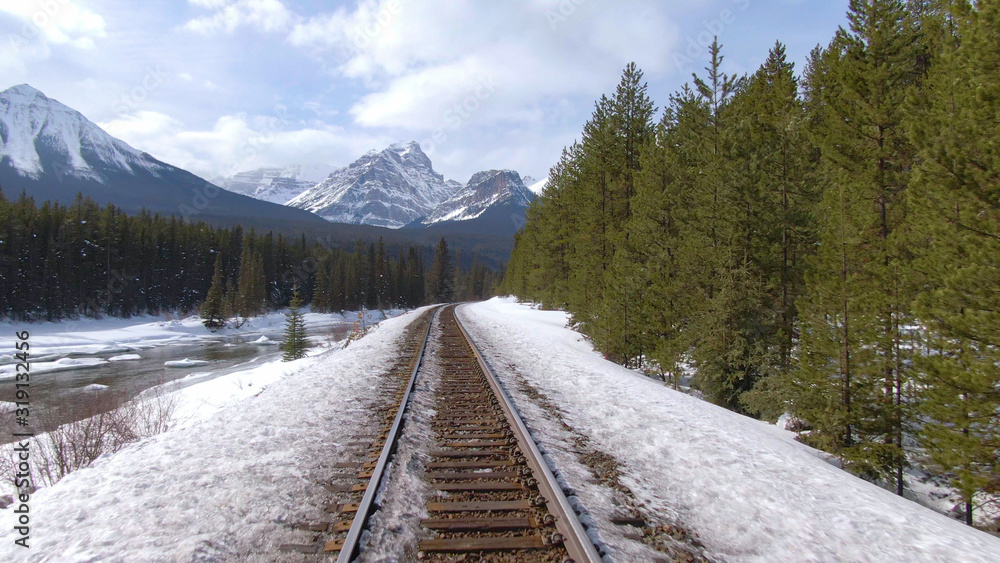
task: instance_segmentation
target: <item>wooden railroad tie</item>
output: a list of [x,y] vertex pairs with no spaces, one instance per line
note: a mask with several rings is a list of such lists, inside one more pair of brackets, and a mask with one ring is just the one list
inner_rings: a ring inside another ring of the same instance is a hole
[[539,549],[548,547],[543,537],[539,535],[532,535],[528,536],[500,537],[434,539],[420,541],[419,550],[427,552],[463,552],[486,551],[520,549]]
[[463,532],[492,532],[531,529],[539,527],[532,517],[499,517],[497,518],[448,518],[428,519],[422,520],[421,525],[429,529],[442,531]]
[[524,486],[520,482],[502,481],[469,481],[471,482],[448,483],[434,483],[430,485],[437,490],[451,492],[472,492],[513,491],[524,490]]
[[460,502],[431,502],[427,503],[427,508],[429,512],[462,512],[473,511],[477,512],[492,511],[524,511],[532,509],[531,504],[528,500],[515,500],[513,501],[482,501]]

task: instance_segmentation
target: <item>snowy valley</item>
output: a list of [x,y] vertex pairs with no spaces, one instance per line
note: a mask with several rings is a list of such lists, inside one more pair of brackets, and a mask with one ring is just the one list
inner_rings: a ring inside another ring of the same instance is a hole
[[[795,441],[793,434],[700,401],[602,359],[582,335],[567,328],[564,313],[540,311],[507,298],[463,307],[459,312],[501,377],[540,445],[611,560],[654,560],[662,538],[639,539],[614,520],[625,511],[659,527],[669,526],[697,535],[697,551],[712,561],[994,561],[1000,541],[856,478],[829,464],[824,455]],[[163,434],[142,440],[36,493],[33,503],[37,538],[31,558],[9,541],[0,548],[8,561],[56,559],[70,561],[114,558],[123,553],[142,560],[210,558],[252,560],[279,558],[278,545],[304,543],[310,534],[293,524],[322,517],[327,492],[320,486],[325,464],[314,452],[351,450],[350,436],[364,431],[367,405],[378,401],[377,373],[388,368],[405,327],[416,318],[416,311],[380,323],[377,330],[346,347],[319,348],[307,358],[289,364],[273,362],[179,390],[179,421]],[[396,537],[400,546],[417,540],[407,534]]]

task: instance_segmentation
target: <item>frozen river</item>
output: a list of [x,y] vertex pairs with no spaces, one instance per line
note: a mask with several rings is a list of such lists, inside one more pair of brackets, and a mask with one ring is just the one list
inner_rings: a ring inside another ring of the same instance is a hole
[[[256,319],[238,331],[210,333],[194,317],[179,321],[144,322],[115,319],[69,323],[44,323],[9,326],[14,331],[28,330],[32,333],[30,395],[32,418],[42,424],[45,430],[97,414],[115,407],[146,390],[157,387],[169,392],[235,372],[250,369],[280,357],[279,344],[283,337],[283,316],[279,313]],[[352,328],[357,315],[309,314],[307,318],[307,332],[313,345],[331,345],[345,338]],[[13,351],[0,355],[0,387],[13,387],[14,361]],[[168,367],[166,363],[190,360],[193,365],[182,367]],[[6,433],[0,439],[1,444],[10,440]],[[125,355],[138,359],[114,360]],[[370,321],[382,317],[376,313]],[[13,404],[2,404],[9,410]]]

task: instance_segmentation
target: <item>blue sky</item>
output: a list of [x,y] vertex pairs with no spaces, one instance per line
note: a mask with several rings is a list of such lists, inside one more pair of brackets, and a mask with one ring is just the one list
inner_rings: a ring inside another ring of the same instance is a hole
[[599,95],[612,91],[625,64],[634,60],[646,74],[650,95],[659,106],[706,64],[706,42],[717,32],[724,47],[726,72],[739,74],[755,71],[777,39],[786,44],[791,58],[800,69],[811,47],[827,43],[845,19],[848,0],[679,0],[675,1],[545,0],[506,1],[464,0],[371,0],[335,2],[296,0],[0,0],[0,90],[25,82],[81,112],[113,134],[163,160],[209,178],[255,167],[307,163],[348,164],[366,151],[398,141],[418,140],[443,175],[464,182],[477,170],[508,167],[541,179],[566,145],[577,138]]

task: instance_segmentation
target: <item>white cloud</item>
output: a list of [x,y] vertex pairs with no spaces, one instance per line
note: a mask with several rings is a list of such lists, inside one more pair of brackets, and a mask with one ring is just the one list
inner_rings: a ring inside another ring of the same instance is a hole
[[95,45],[94,39],[106,37],[105,24],[103,17],[95,13],[81,8],[73,2],[66,0],[0,0],[0,12],[4,12],[17,16],[22,22],[19,39],[30,41],[40,36],[51,44],[63,44],[82,49],[92,49]]
[[341,128],[314,122],[307,124],[285,122],[280,116],[284,113],[278,109],[275,116],[249,116],[245,114],[226,115],[219,118],[209,130],[188,129],[181,122],[165,114],[152,111],[141,111],[98,124],[111,134],[163,161],[185,169],[209,179],[250,169],[267,166],[281,166],[293,163],[337,162],[346,164],[372,147],[388,144],[388,139],[363,135],[349,135]]
[[[364,0],[352,11],[343,10],[313,17],[295,25],[287,39],[293,45],[335,61],[337,72],[345,77],[358,80],[370,90],[349,111],[358,124],[370,127],[395,127],[421,131],[455,124],[456,108],[474,107],[473,111],[461,112],[461,123],[496,124],[537,119],[541,107],[564,96],[594,97],[612,87],[625,64],[632,61],[651,74],[669,72],[670,53],[680,41],[680,29],[660,3],[647,3],[640,7],[591,2],[537,1],[527,5],[499,2],[408,0]],[[481,96],[480,84],[485,80],[496,86],[487,96]]]
[[213,14],[196,18],[184,24],[183,28],[203,35],[222,31],[229,34],[244,25],[267,33],[283,31],[289,28],[297,17],[279,0],[189,0],[193,5],[215,11]]

